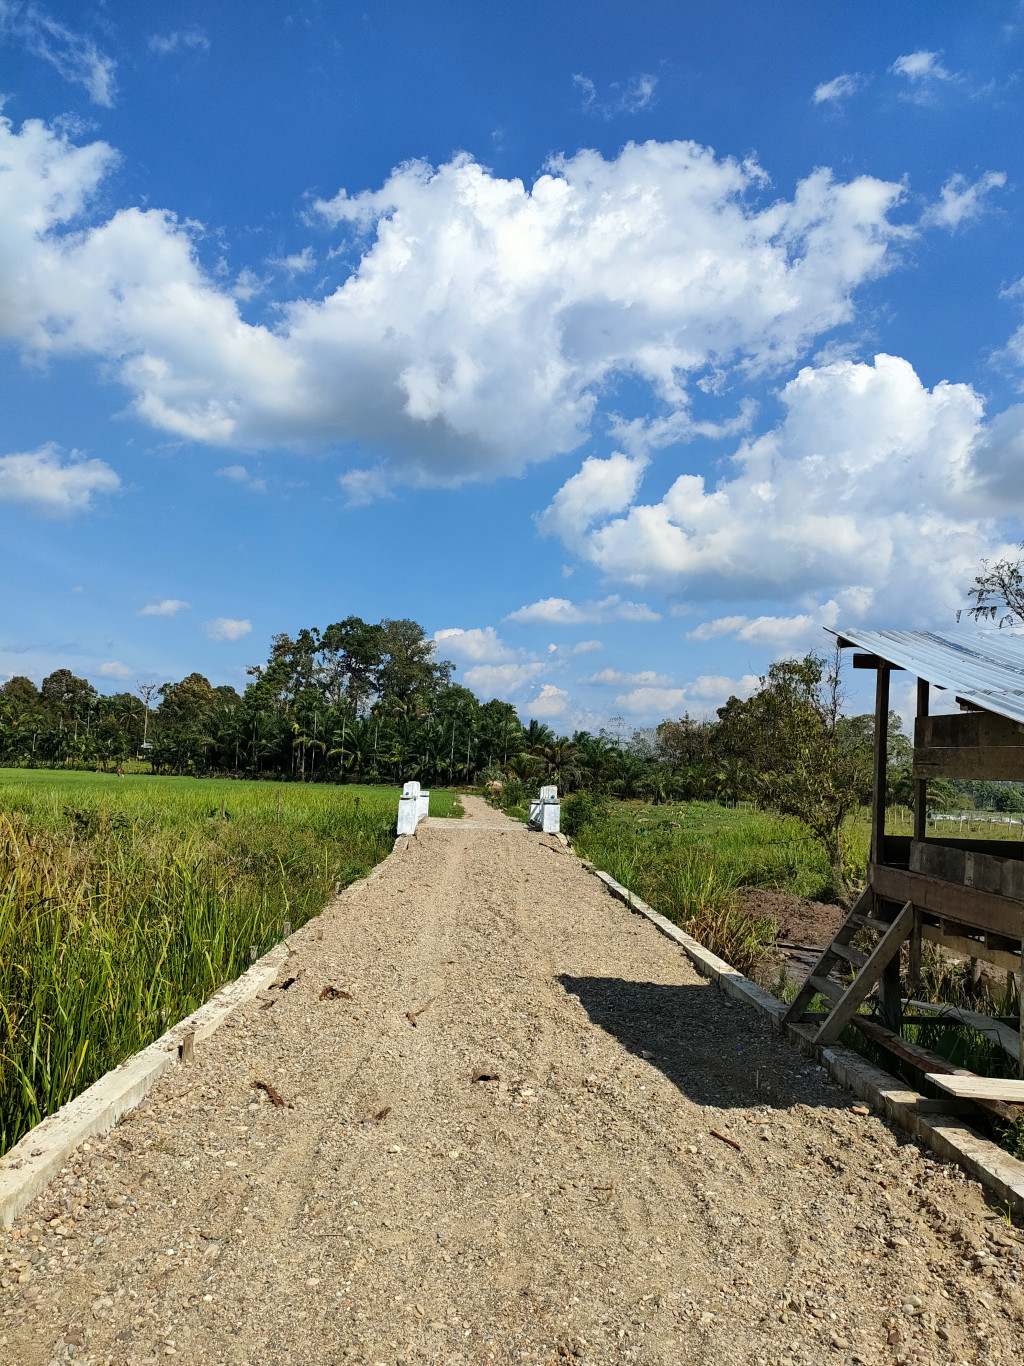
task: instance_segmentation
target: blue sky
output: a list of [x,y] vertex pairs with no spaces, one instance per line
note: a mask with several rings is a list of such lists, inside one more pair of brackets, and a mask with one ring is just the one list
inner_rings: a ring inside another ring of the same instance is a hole
[[1024,7],[1018,4],[868,3],[480,4],[29,4],[0,0],[0,536],[0,677],[70,666],[107,691],[198,670],[240,687],[275,633],[358,615],[416,617],[481,697],[499,695],[562,729],[712,710],[782,655],[822,644],[824,625],[951,627],[974,564],[1019,542],[1024,488],[1022,158]]

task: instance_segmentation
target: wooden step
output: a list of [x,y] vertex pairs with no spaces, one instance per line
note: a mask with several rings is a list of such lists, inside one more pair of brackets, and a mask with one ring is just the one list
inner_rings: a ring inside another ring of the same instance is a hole
[[868,955],[848,945],[833,941],[832,950],[834,954],[858,968],[862,967],[867,961]]
[[815,974],[807,978],[808,984],[823,996],[834,1006],[844,996],[844,988],[829,978]]
[[998,1101],[1014,1104],[1024,1104],[1024,1080],[993,1078],[980,1076],[944,1075],[933,1073],[926,1073],[926,1080],[957,1097],[969,1099]]
[[857,915],[850,916],[850,923],[857,927],[866,928],[876,932],[883,933],[889,928],[889,922],[885,922],[865,915]]

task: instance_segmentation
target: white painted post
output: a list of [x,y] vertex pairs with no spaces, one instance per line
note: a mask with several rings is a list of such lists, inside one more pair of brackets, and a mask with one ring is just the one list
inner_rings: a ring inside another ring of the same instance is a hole
[[529,828],[549,833],[560,833],[560,804],[558,799],[556,785],[541,787],[539,798],[530,802],[528,824]]
[[419,820],[428,815],[430,793],[422,791],[419,781],[411,780],[404,784],[402,795],[399,802],[398,827],[397,834],[415,834]]

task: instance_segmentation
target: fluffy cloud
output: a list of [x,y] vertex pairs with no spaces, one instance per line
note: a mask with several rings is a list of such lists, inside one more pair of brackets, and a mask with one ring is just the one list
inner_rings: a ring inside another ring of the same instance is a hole
[[659,675],[652,671],[643,671],[635,673],[621,672],[611,668],[607,668],[592,675],[577,679],[578,683],[605,686],[627,686],[662,687],[670,685],[672,680],[665,676]]
[[[733,473],[710,490],[701,476],[682,473],[657,504],[638,503],[569,541],[609,577],[639,587],[651,585],[706,596],[760,598],[829,594],[841,602],[839,592],[856,585],[863,605],[884,592],[901,620],[927,621],[935,612],[948,614],[962,597],[962,587],[982,554],[1002,551],[995,518],[1019,511],[1024,503],[1024,409],[1013,409],[986,425],[980,397],[966,384],[939,383],[929,391],[906,360],[879,354],[872,365],[847,361],[802,370],[781,392],[787,415],[772,432],[743,442],[732,459]],[[753,637],[772,629],[763,621]]]
[[476,692],[491,697],[518,690],[547,671],[549,666],[544,662],[526,662],[528,663],[482,664],[466,669],[463,676],[464,684]]
[[858,73],[844,73],[826,82],[819,84],[815,89],[812,96],[812,100],[814,104],[831,103],[836,104],[849,97],[862,87],[865,79]]
[[605,459],[591,457],[585,460],[579,472],[566,481],[537,522],[541,533],[558,535],[567,546],[576,543],[593,521],[604,515],[620,512],[632,503],[649,462],[646,457],[630,457],[618,451]]
[[852,318],[854,289],[894,265],[893,247],[911,231],[888,220],[903,188],[864,175],[844,184],[820,169],[799,183],[791,200],[766,195],[767,178],[755,163],[723,159],[691,142],[629,144],[611,161],[590,150],[556,160],[532,186],[498,177],[465,155],[437,168],[408,162],[375,191],[320,200],[310,212],[359,263],[344,282],[325,298],[298,298],[273,313],[273,327],[244,321],[233,284],[203,272],[188,228],[164,210],[131,208],[77,230],[117,157],[102,141],[80,148],[35,120],[15,130],[5,120],[0,128],[0,332],[35,352],[93,354],[131,391],[137,413],[155,426],[190,440],[239,448],[312,447],[355,442],[389,455],[386,469],[356,471],[352,498],[371,496],[392,477],[439,484],[518,471],[529,462],[574,449],[586,436],[599,394],[618,374],[645,385],[683,436],[694,386],[719,384],[731,370],[761,370],[793,361],[819,333]]
[[222,617],[202,622],[202,631],[210,640],[219,642],[236,641],[250,633],[252,629],[251,623],[248,619],[237,620]]
[[57,446],[48,444],[33,452],[9,454],[0,458],[0,501],[19,504],[45,516],[60,517],[89,510],[94,493],[115,493],[120,487],[120,481],[116,473],[101,460],[71,457],[68,461],[62,461]]
[[693,715],[708,715],[732,696],[749,697],[757,688],[760,680],[755,675],[745,675],[738,679],[722,676],[706,675],[683,687],[677,688],[655,687],[640,687],[617,697],[616,701],[625,714],[645,718],[661,718],[686,711]]
[[526,708],[530,716],[540,719],[551,719],[563,716],[569,708],[569,697],[567,691],[559,688],[552,684],[544,684],[535,698],[530,702]]
[[501,641],[493,627],[467,629],[457,628],[446,628],[436,631],[433,638],[437,645],[439,653],[466,659],[479,663],[491,663],[513,659],[515,652]]
[[155,616],[160,617],[173,617],[180,611],[189,608],[189,604],[183,600],[165,599],[145,605],[136,615],[143,617]]
[[505,619],[518,624],[532,624],[569,625],[604,622],[616,620],[651,622],[659,620],[661,616],[644,604],[624,600],[618,595],[611,595],[599,601],[589,601],[577,604],[568,599],[552,597],[525,606],[509,614]]
[[129,667],[118,661],[107,661],[99,665],[98,671],[101,676],[116,679],[126,679],[132,676],[133,671]]
[[922,225],[942,227],[951,231],[979,217],[987,207],[985,198],[991,190],[1005,186],[1007,178],[1004,172],[988,171],[972,184],[963,175],[954,175],[942,187],[939,200],[926,209],[921,219]]
[[937,53],[925,50],[921,50],[898,57],[889,68],[891,73],[905,77],[913,83],[923,83],[935,80],[946,81],[954,80],[956,76],[944,67]]
[[687,633],[687,640],[703,642],[731,636],[740,641],[779,647],[788,646],[805,639],[823,626],[833,626],[837,619],[839,610],[837,602],[832,600],[814,613],[802,613],[790,616],[774,616],[764,615],[753,618],[741,615],[728,616],[704,623]]
[[15,0],[0,0],[0,34],[21,43],[33,55],[50,63],[66,81],[84,87],[93,103],[111,108],[116,88],[114,76],[116,63],[99,49],[92,39],[68,29],[33,3],[19,3]]

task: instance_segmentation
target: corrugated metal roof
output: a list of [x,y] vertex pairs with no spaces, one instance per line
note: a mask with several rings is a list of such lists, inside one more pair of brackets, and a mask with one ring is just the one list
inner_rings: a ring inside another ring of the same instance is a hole
[[1024,723],[1024,636],[1006,631],[958,634],[933,632],[838,630],[835,635],[933,684],[952,690],[958,696],[996,714]]

